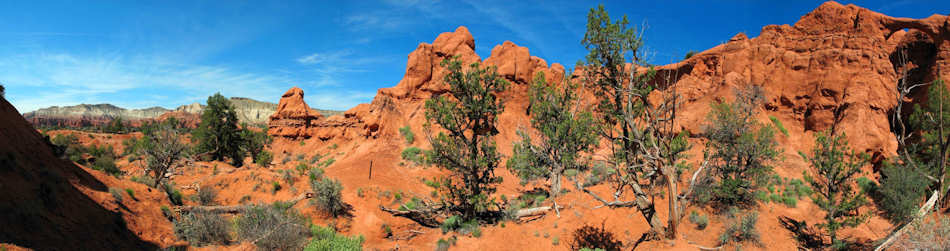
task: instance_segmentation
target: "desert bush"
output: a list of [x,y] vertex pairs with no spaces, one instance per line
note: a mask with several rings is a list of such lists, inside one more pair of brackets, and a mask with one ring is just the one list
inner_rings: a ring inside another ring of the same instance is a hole
[[689,216],[689,221],[695,224],[697,229],[702,230],[706,228],[708,224],[708,219],[706,215],[702,215],[697,213],[696,211],[692,211]]
[[421,165],[422,164],[424,160],[424,156],[422,154],[423,150],[417,147],[407,147],[409,148],[405,148],[401,153],[402,160],[406,160],[411,162],[417,165]]
[[606,230],[605,225],[602,223],[600,228],[588,225],[582,227],[575,230],[573,234],[573,239],[569,244],[571,250],[597,250],[612,251],[621,250],[623,245],[621,241],[616,239],[613,233]]
[[884,211],[884,216],[890,221],[895,224],[900,224],[908,221],[917,212],[919,205],[931,184],[931,182],[923,175],[910,167],[890,163],[890,161],[886,161],[882,170],[882,177],[880,186],[875,184],[869,180],[866,185],[862,186],[863,190],[873,198],[876,205]]
[[312,199],[311,203],[316,206],[322,211],[334,217],[337,217],[345,214],[347,210],[346,205],[343,201],[341,196],[342,186],[339,181],[326,178],[311,181],[311,187],[315,197]]
[[307,220],[295,210],[286,206],[274,203],[274,205],[254,205],[248,206],[243,215],[239,216],[234,223],[238,237],[242,240],[251,241],[256,241],[254,245],[263,250],[295,250],[300,248],[305,244],[308,233],[307,226]]
[[200,188],[197,194],[198,202],[202,205],[213,205],[216,198],[217,194],[213,187],[207,186],[205,186]]
[[202,246],[208,244],[227,244],[230,242],[228,230],[229,225],[227,221],[217,214],[201,210],[195,210],[182,215],[180,219],[174,222],[174,230],[177,237],[187,241],[194,246]]
[[270,165],[270,164],[273,160],[273,155],[270,151],[262,150],[254,159],[254,163],[262,167],[266,167]]
[[170,202],[174,205],[183,205],[183,197],[182,193],[178,190],[174,188],[173,184],[169,183],[164,183],[164,189],[163,189],[166,193],[168,197]]
[[447,239],[443,239],[441,238],[437,241],[436,250],[439,251],[445,251],[449,250],[450,247],[455,245],[457,241],[457,237],[453,236]]
[[272,191],[271,189],[272,194],[276,194],[276,192],[280,191],[282,188],[281,183],[280,185],[279,181],[273,181],[272,184]]
[[138,200],[135,197],[134,192],[135,191],[129,188],[126,188],[125,191],[129,196],[131,199],[136,200]]
[[120,189],[114,188],[109,188],[108,191],[109,189],[110,194],[114,197],[116,201],[120,203],[123,201],[123,197],[122,192]]
[[750,212],[742,215],[736,215],[732,212],[730,216],[731,219],[724,231],[720,236],[719,240],[721,244],[735,243],[739,243],[747,241],[752,241],[755,245],[760,245],[760,235],[755,225],[758,217],[758,212]]
[[106,154],[98,157],[94,161],[91,166],[92,169],[101,171],[105,172],[110,175],[117,177],[121,176],[124,173],[116,166],[114,157],[110,154]]
[[900,238],[893,245],[894,250],[950,250],[950,216],[942,215],[938,215],[933,217],[927,217],[908,226],[909,230]]
[[399,131],[400,133],[405,139],[408,144],[413,144],[415,135],[414,134],[411,130],[411,129],[407,124],[407,126],[399,128]]
[[808,160],[814,169],[814,173],[804,172],[804,177],[815,192],[811,198],[819,208],[826,213],[823,222],[817,225],[826,231],[830,237],[832,246],[842,245],[837,237],[837,233],[841,228],[854,227],[864,222],[869,218],[869,214],[858,213],[858,209],[868,203],[863,191],[853,188],[856,176],[861,172],[861,167],[868,163],[869,156],[865,153],[852,150],[844,134],[835,134],[833,129],[817,134],[811,156],[800,153],[804,159]]
[[444,221],[440,227],[443,233],[447,233],[453,231],[463,235],[467,235],[470,234],[474,237],[480,237],[481,231],[479,227],[479,223],[474,219],[470,220],[465,220],[459,216],[451,216]]
[[351,237],[347,237],[339,234],[331,227],[323,227],[315,225],[309,228],[313,237],[310,242],[304,250],[309,251],[342,251],[363,250],[363,236]]
[[312,181],[316,180],[320,180],[323,179],[324,175],[324,171],[322,168],[317,167],[310,169],[308,172],[309,179]]

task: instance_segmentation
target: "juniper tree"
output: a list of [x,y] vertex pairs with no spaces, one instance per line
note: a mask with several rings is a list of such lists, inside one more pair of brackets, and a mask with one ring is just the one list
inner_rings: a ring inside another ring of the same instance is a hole
[[[674,85],[660,92],[657,99],[648,98],[655,86],[651,84],[657,72],[651,67],[642,71],[637,69],[637,65],[647,65],[643,58],[643,38],[625,17],[612,21],[602,5],[589,11],[586,32],[582,43],[589,51],[583,66],[583,78],[593,89],[601,101],[595,106],[604,129],[599,132],[604,139],[612,143],[607,161],[614,171],[609,179],[614,191],[614,201],[608,201],[587,190],[583,190],[609,207],[636,207],[650,225],[654,234],[664,234],[675,238],[675,229],[682,214],[678,208],[682,207],[677,186],[680,172],[687,166],[682,161],[689,146],[686,140],[686,134],[672,126],[676,116],[677,98]],[[664,225],[657,215],[654,202],[655,194],[648,194],[647,188],[666,182],[669,207],[669,229]],[[619,201],[620,196],[628,189],[633,192],[636,201]],[[671,79],[665,79],[669,84]]]
[[181,138],[177,130],[167,125],[160,125],[157,130],[151,131],[143,137],[143,146],[140,150],[146,158],[147,170],[145,171],[152,176],[154,182],[152,187],[157,187],[162,184],[162,181],[172,166],[186,154],[187,146],[180,142]]
[[928,85],[927,98],[923,106],[915,105],[913,113],[910,118],[910,124],[920,135],[919,142],[911,146],[912,150],[909,158],[934,176],[937,181],[937,185],[943,206],[947,206],[950,202],[947,195],[948,187],[947,167],[950,160],[950,92],[944,82],[939,79]]
[[[443,61],[439,64],[450,72],[442,80],[449,88],[447,93],[426,101],[425,112],[428,121],[425,126],[432,149],[426,153],[431,163],[449,172],[448,176],[440,178],[438,188],[443,202],[448,204],[448,209],[460,213],[466,219],[474,219],[490,209],[494,204],[491,196],[501,179],[493,174],[501,159],[492,137],[498,133],[496,127],[497,115],[503,111],[504,105],[496,93],[504,91],[508,83],[497,74],[494,67],[483,67],[478,62],[470,64],[467,71],[463,71],[461,62],[457,56]],[[437,135],[432,136],[432,123],[442,128]]]
[[549,196],[554,199],[561,193],[561,177],[564,171],[570,169],[581,170],[585,169],[580,160],[582,152],[588,151],[597,140],[596,129],[592,113],[587,111],[581,111],[577,106],[578,99],[576,91],[577,85],[566,78],[561,86],[548,85],[542,72],[535,77],[531,92],[530,110],[532,127],[537,131],[536,135],[537,141],[533,140],[530,132],[522,130],[517,131],[522,140],[513,144],[513,156],[509,159],[507,167],[516,173],[523,182],[531,181],[544,178],[550,180]]
[[815,145],[811,156],[800,153],[804,159],[808,160],[813,169],[813,173],[804,172],[804,177],[814,191],[812,199],[819,208],[826,213],[823,223],[817,224],[829,234],[832,245],[841,245],[838,241],[837,232],[842,228],[857,226],[867,220],[869,216],[858,213],[858,209],[868,203],[862,191],[854,189],[855,177],[861,172],[860,168],[868,162],[868,158],[866,154],[853,151],[845,138],[844,134],[835,135],[834,124],[830,130],[818,134],[815,140]]
[[779,153],[776,149],[777,143],[774,139],[774,130],[769,126],[756,121],[755,116],[764,96],[762,89],[756,85],[736,91],[736,100],[732,103],[721,102],[712,105],[712,109],[708,119],[711,123],[705,129],[709,141],[706,145],[706,152],[712,172],[715,178],[711,191],[713,199],[722,205],[747,205],[754,202],[754,193],[760,186],[772,171],[771,162],[775,161]]
[[207,105],[201,115],[201,121],[193,135],[198,142],[197,150],[201,153],[207,153],[211,160],[218,160],[223,161],[226,157],[231,159],[232,165],[238,166],[242,166],[245,153],[242,148],[244,144],[244,140],[238,128],[238,120],[235,110],[228,100],[219,93],[217,93],[207,99]]

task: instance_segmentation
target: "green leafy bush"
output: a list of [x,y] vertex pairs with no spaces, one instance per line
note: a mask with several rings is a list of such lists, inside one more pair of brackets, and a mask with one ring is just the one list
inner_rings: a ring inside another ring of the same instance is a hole
[[164,188],[164,190],[168,196],[168,197],[170,201],[173,205],[183,205],[183,196],[181,192],[179,190],[175,189],[171,183],[165,183]]
[[126,188],[125,191],[129,196],[131,199],[136,200],[138,200],[135,197],[134,192],[135,191],[129,188]]
[[932,183],[920,173],[915,171],[910,167],[894,165],[885,161],[885,165],[882,169],[882,182],[879,187],[872,181],[868,181],[862,182],[859,178],[859,183],[865,183],[862,189],[873,198],[876,205],[884,211],[884,216],[890,221],[895,224],[900,224],[908,221],[917,212],[919,204],[926,195],[927,190]]
[[573,239],[569,245],[571,250],[593,250],[618,251],[623,247],[623,243],[615,238],[614,233],[607,231],[603,223],[600,228],[588,225],[586,225],[575,230],[573,234]]

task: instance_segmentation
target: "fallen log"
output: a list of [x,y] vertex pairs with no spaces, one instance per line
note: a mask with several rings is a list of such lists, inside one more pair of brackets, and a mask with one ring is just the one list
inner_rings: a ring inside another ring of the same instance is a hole
[[[229,205],[225,206],[178,206],[174,209],[179,212],[189,212],[197,210],[200,210],[218,214],[234,214],[243,213],[247,209],[247,205]],[[291,207],[302,201],[313,197],[313,193],[303,193],[288,201],[290,207]]]
[[442,223],[436,219],[438,209],[434,208],[423,210],[399,210],[391,209],[384,207],[381,204],[379,207],[382,211],[387,212],[395,216],[400,217],[404,217],[414,221],[425,227],[435,228],[440,227]]
[[[526,217],[542,215],[555,208],[549,206],[545,206],[543,207],[537,207],[533,208],[521,209],[516,212],[514,216],[515,218],[519,218]],[[560,209],[565,208],[559,206],[558,209]]]
[[885,249],[895,241],[902,235],[907,231],[907,227],[920,220],[926,216],[928,212],[932,210],[936,203],[938,196],[938,191],[940,190],[935,190],[932,195],[928,200],[918,211],[913,219],[909,222],[904,224],[897,230],[891,233],[874,251],[880,251]]

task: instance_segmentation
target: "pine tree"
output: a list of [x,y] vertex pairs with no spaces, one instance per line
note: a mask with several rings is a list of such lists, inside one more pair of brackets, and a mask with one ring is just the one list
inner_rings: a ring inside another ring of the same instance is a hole
[[800,153],[804,159],[808,160],[814,170],[812,175],[804,171],[804,177],[814,191],[812,199],[826,215],[823,223],[817,225],[829,234],[833,246],[842,245],[838,242],[837,231],[843,228],[856,226],[868,220],[868,215],[858,213],[858,209],[867,203],[865,196],[860,190],[854,189],[855,176],[861,172],[860,168],[868,162],[868,158],[866,154],[856,152],[851,149],[844,135],[834,135],[834,125],[830,131],[817,134],[815,146],[811,156]]
[[194,132],[194,137],[198,142],[197,148],[199,153],[207,153],[211,160],[218,160],[223,161],[226,157],[231,159],[232,166],[242,166],[245,153],[242,148],[245,143],[238,126],[238,121],[236,113],[228,100],[219,93],[217,93],[207,99],[207,106],[202,113],[201,117],[201,121],[198,127]]
[[435,165],[451,173],[441,179],[439,189],[443,202],[447,203],[450,210],[460,212],[465,219],[475,219],[482,213],[487,211],[495,204],[491,196],[495,190],[495,185],[501,182],[501,178],[495,176],[494,171],[500,161],[500,156],[493,138],[498,132],[495,126],[498,114],[503,111],[504,106],[496,93],[504,91],[508,83],[498,75],[493,67],[483,67],[477,62],[470,65],[468,71],[463,72],[462,63],[457,56],[443,61],[440,65],[450,70],[443,80],[449,87],[448,95],[442,95],[426,101],[425,108],[427,121],[426,130],[430,134],[434,129],[430,123],[434,123],[443,129],[434,137],[430,137],[431,150],[427,152],[429,160]]
[[596,126],[591,112],[581,111],[577,107],[578,98],[576,92],[577,86],[567,78],[560,87],[547,84],[543,73],[539,73],[536,77],[532,87],[530,109],[532,127],[537,130],[537,144],[533,140],[528,131],[517,131],[522,140],[513,144],[513,156],[509,159],[507,167],[516,173],[523,182],[531,181],[543,178],[550,180],[549,198],[555,198],[561,193],[561,177],[566,169],[582,170],[586,169],[580,161],[581,153],[590,150],[591,146],[595,144],[597,139]]

